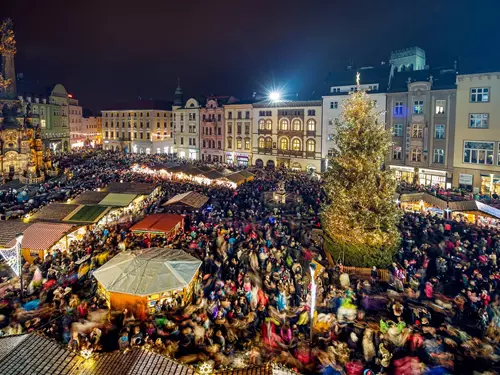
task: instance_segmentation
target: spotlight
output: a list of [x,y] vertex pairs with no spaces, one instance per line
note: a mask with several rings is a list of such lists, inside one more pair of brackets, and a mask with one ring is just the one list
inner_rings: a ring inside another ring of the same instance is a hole
[[281,96],[279,92],[275,91],[274,91],[269,94],[269,99],[272,101],[278,101],[280,100],[280,96]]

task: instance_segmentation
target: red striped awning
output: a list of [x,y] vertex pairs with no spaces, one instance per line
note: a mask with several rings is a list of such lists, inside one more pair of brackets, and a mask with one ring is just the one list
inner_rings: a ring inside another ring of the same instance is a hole
[[[65,235],[69,233],[75,226],[71,224],[56,223],[36,222],[23,231],[22,249],[39,250],[48,250]],[[11,247],[15,245],[16,239],[14,239],[7,244],[7,247]]]

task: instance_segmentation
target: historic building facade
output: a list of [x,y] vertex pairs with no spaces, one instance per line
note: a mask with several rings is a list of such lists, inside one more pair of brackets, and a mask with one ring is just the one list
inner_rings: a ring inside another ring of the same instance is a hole
[[82,108],[79,104],[78,100],[74,98],[71,94],[68,94],[69,107],[68,109],[69,115],[70,141],[71,148],[82,147],[84,146],[86,137],[84,131],[82,121]]
[[81,134],[83,146],[96,148],[102,146],[102,118],[99,116],[91,116],[86,118],[82,118]]
[[120,151],[119,150],[130,153],[161,154],[174,153],[173,137],[171,123],[171,118],[172,108],[171,104],[163,101],[145,100],[118,107],[115,109],[102,111],[102,129],[103,149]]
[[213,96],[207,98],[205,105],[201,107],[200,112],[201,119],[200,122],[201,133],[200,138],[201,145],[200,149],[201,155],[201,160],[208,162],[224,162],[225,123],[224,114],[224,105],[233,103],[237,101],[236,98],[229,96]]
[[259,167],[268,166],[282,166],[293,169],[321,171],[322,149],[322,122],[322,101],[295,101],[261,102],[253,104],[253,164]]
[[408,73],[399,78],[400,85],[394,85],[391,92],[387,93],[387,128],[392,130],[393,147],[386,159],[387,168],[393,169],[398,180],[430,186],[451,187],[453,175],[453,166],[456,100],[455,77],[454,70],[446,71],[427,71]]
[[224,118],[226,129],[226,135],[224,145],[224,159],[225,163],[246,166],[252,165],[252,133],[253,111],[253,107],[252,103],[239,101],[238,103],[224,105]]
[[454,146],[455,151],[453,164],[454,168],[453,185],[483,193],[495,192],[500,194],[500,127],[496,125],[500,118],[500,72],[491,72],[478,74],[465,74],[457,76],[457,93],[456,128]]
[[189,99],[184,103],[182,90],[179,83],[175,93],[175,98],[172,113],[172,118],[174,142],[174,149],[178,157],[187,159],[198,160],[200,159],[200,104],[196,99],[192,98]]

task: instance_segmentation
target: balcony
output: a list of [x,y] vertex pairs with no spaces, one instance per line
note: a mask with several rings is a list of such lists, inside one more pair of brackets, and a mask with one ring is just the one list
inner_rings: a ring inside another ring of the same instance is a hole
[[272,134],[272,129],[258,129],[258,134]]
[[258,148],[258,154],[271,154],[272,152],[272,148]]
[[280,149],[277,151],[278,155],[287,156],[303,157],[303,151],[291,150],[282,150]]
[[287,135],[291,137],[303,137],[304,133],[302,130],[278,130],[278,135]]

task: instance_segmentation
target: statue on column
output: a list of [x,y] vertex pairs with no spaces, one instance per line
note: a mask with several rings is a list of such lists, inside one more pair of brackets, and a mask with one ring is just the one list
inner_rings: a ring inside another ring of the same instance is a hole
[[11,19],[7,19],[0,25],[0,53],[2,56],[2,75],[0,78],[0,82],[1,96],[8,99],[16,99],[17,93],[15,68],[14,61],[14,57],[17,51],[15,37],[13,29],[13,24]]

